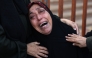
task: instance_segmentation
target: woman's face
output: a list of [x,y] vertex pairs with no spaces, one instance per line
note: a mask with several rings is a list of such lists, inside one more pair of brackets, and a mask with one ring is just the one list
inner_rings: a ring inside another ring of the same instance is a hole
[[52,20],[50,14],[43,8],[36,4],[34,4],[29,10],[29,16],[30,22],[35,29],[39,32],[45,35],[47,35],[51,33],[52,27]]

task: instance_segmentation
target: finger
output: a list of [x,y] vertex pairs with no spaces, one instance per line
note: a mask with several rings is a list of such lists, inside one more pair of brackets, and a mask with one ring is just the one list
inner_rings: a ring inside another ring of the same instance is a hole
[[39,55],[37,55],[33,57],[39,58],[43,58]]
[[75,22],[74,24],[77,32],[77,35],[79,31],[78,26]]
[[37,42],[34,42],[34,44],[39,45],[41,43]]
[[74,39],[70,37],[68,37],[66,36],[67,39],[65,40],[71,42],[75,42],[75,39]]
[[48,51],[44,50],[39,50],[39,52],[46,54],[48,54]]
[[79,36],[73,33],[72,34],[68,34],[69,37],[74,38],[78,37]]
[[64,36],[68,39],[72,39],[72,37],[68,36]]
[[43,58],[35,53],[36,54],[34,54],[28,53],[28,55],[33,56],[36,58]]
[[81,30],[79,30],[77,35],[81,35],[82,37]]
[[79,29],[77,25],[76,28],[77,34],[81,34],[79,32]]
[[78,37],[78,35],[73,33],[71,36],[74,37]]
[[36,42],[33,42],[29,43],[29,45],[39,45],[41,43]]
[[68,37],[73,37],[75,35],[71,34],[68,34]]
[[44,57],[48,57],[46,54],[42,53],[38,53],[38,55]]
[[73,29],[76,30],[77,34],[79,34],[79,30],[78,26],[74,21],[72,24]]
[[75,24],[76,28],[77,34],[79,34],[79,29],[77,24]]
[[75,41],[70,39],[66,39],[66,41],[72,42],[76,42]]
[[76,43],[73,43],[74,46],[79,46],[80,48],[80,44]]
[[76,23],[72,22],[72,24],[71,24],[74,30],[77,30],[77,26]]
[[47,48],[40,46],[39,45],[39,49],[43,50],[47,50]]

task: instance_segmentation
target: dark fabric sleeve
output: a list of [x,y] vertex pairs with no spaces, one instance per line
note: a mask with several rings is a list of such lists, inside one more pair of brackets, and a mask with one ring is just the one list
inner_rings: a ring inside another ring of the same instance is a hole
[[88,48],[91,53],[92,51],[92,36],[88,37],[87,38],[86,43]]
[[84,36],[87,37],[92,36],[92,29],[90,32],[86,32],[88,33]]
[[92,30],[86,34],[85,37],[87,37],[86,43],[88,48],[91,53],[92,51]]
[[13,41],[6,37],[3,29],[1,25],[0,26],[0,58],[26,58],[27,53],[26,52],[27,49],[26,44],[19,41]]

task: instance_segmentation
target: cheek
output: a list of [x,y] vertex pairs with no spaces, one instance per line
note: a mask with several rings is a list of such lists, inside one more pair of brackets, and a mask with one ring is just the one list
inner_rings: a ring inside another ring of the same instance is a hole
[[30,20],[32,26],[36,29],[38,25],[37,23],[38,22],[34,20]]
[[44,15],[47,19],[51,19],[51,17],[49,13],[48,12],[44,14],[46,15]]
[[50,15],[48,13],[46,16],[49,22],[52,23],[52,19]]

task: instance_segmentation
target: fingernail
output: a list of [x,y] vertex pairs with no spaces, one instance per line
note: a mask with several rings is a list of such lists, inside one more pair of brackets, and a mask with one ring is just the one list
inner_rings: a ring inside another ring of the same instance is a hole
[[73,42],[73,47],[75,45]]
[[68,35],[70,35],[69,33]]
[[68,39],[65,40],[68,41]]
[[76,30],[76,28],[73,29]]

